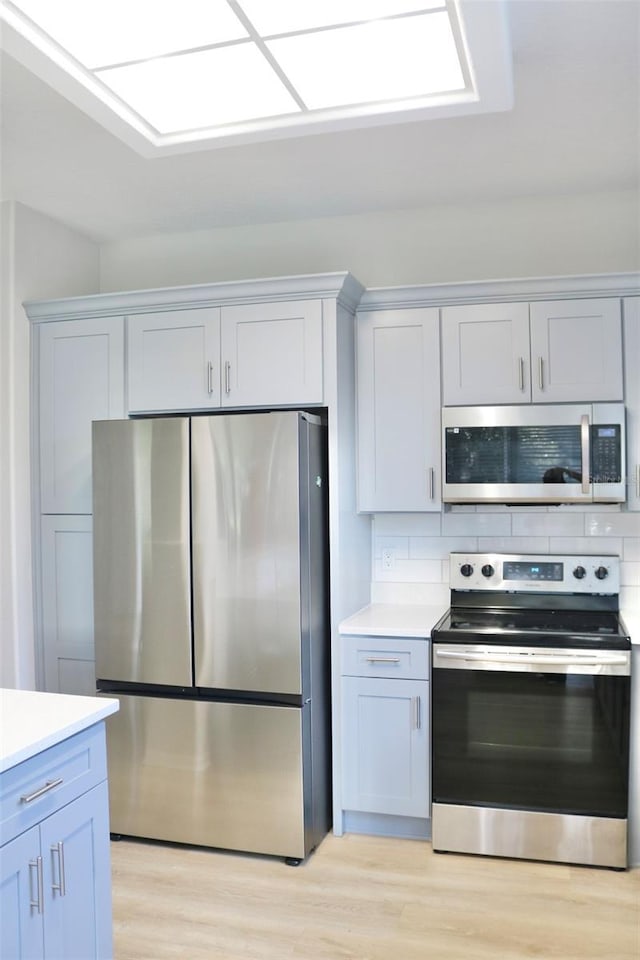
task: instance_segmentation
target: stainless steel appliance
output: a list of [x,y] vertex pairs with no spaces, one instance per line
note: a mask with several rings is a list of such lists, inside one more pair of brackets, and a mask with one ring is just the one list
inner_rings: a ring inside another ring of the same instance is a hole
[[627,864],[631,646],[618,611],[619,560],[610,556],[533,556],[455,553],[450,556],[451,607],[432,631],[432,831],[433,849],[625,868]]
[[559,503],[622,502],[626,499],[625,454],[625,410],[621,403],[602,403],[575,405],[542,405],[447,407],[442,409],[443,501],[453,503]]
[[120,710],[107,727],[113,833],[278,855],[295,861],[306,857],[328,830],[330,819],[330,781],[326,457],[325,429],[317,417],[301,412],[278,412],[94,422],[93,427],[94,591],[97,686],[99,693],[119,696]]

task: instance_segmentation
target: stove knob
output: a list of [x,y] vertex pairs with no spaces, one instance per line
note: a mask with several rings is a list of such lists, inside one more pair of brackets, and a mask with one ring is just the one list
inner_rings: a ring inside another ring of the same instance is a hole
[[599,566],[595,571],[595,575],[597,579],[602,580],[606,579],[608,575],[608,569],[603,566]]
[[473,573],[473,568],[471,564],[465,562],[460,569],[460,573],[466,578],[470,577]]
[[490,578],[495,573],[494,568],[491,564],[487,564],[483,566],[481,571],[483,576],[486,578]]
[[580,565],[575,568],[573,572],[573,576],[577,579],[582,580],[586,575],[586,569]]

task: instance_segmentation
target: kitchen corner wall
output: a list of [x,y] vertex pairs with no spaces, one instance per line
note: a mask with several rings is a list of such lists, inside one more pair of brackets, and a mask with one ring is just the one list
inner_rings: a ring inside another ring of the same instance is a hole
[[640,610],[640,513],[630,513],[615,505],[590,506],[565,505],[556,507],[454,506],[445,508],[442,513],[408,514],[375,514],[372,520],[372,602],[443,604],[443,611],[449,601],[449,553],[453,551],[491,551],[513,553],[558,553],[615,554],[621,557],[621,609]]

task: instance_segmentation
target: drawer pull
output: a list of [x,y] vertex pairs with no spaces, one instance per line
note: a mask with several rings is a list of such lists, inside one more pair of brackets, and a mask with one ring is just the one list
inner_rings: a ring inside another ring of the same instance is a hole
[[367,657],[366,660],[367,662],[372,664],[381,663],[400,663],[400,658],[396,657]]
[[[58,864],[58,883],[51,882],[52,891],[59,891],[60,897],[65,897],[66,893],[65,863],[64,858],[64,843],[61,841],[51,845],[51,851],[53,855],[57,856]],[[52,880],[53,882],[53,867],[52,869]]]
[[21,795],[20,800],[23,803],[27,804],[37,799],[56,787],[63,783],[63,778],[58,778],[58,779],[46,781],[46,784],[33,793],[28,795]]
[[42,858],[43,857],[39,856],[29,862],[30,878],[31,876],[31,868],[36,867],[36,878],[37,898],[34,900],[30,892],[30,908],[37,909],[37,912],[41,914],[43,911],[43,881]]

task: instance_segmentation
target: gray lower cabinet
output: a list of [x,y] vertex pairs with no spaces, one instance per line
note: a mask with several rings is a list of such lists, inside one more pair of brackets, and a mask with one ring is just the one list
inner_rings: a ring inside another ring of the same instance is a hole
[[342,736],[343,810],[427,820],[430,814],[428,641],[414,638],[342,637]]
[[55,960],[105,960],[112,957],[112,932],[108,797],[104,727],[101,723],[56,745],[4,772],[0,777],[1,828],[0,867],[0,956],[5,960],[34,960],[39,957]]

